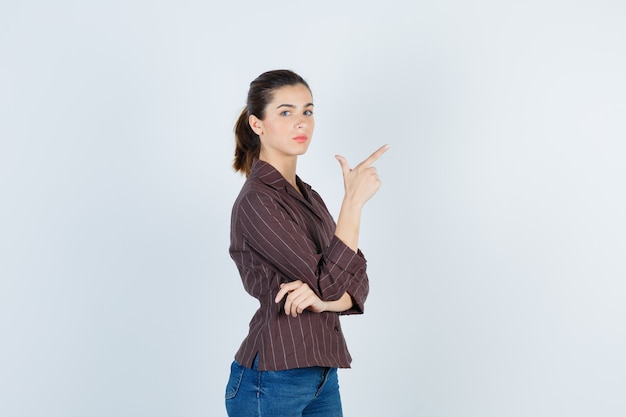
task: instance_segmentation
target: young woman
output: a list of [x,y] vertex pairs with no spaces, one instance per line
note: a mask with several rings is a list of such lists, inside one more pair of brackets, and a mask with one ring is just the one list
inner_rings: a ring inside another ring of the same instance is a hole
[[358,247],[361,212],[365,204],[380,188],[380,181],[373,164],[387,149],[386,144],[352,169],[344,157],[337,156],[343,175],[345,194],[336,224],[319,195],[296,175],[297,158],[309,148],[314,129],[313,100],[309,85],[298,75],[286,69],[265,72],[251,82],[246,105],[235,126],[236,147],[234,169],[248,176],[232,209],[230,254],[238,268],[245,290],[260,302],[260,307],[251,320],[248,334],[235,356],[226,390],[226,407],[230,417],[281,416],[308,416],[333,417],[343,415],[336,368],[349,368],[351,360],[340,326],[339,314],[362,314],[369,288],[365,259]]

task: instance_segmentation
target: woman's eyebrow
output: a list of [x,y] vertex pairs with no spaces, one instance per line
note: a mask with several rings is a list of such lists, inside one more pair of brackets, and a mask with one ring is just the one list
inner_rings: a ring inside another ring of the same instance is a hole
[[[277,106],[276,109],[278,109],[282,107],[285,107],[295,109],[296,107],[295,105],[291,104],[281,104]],[[308,103],[303,107],[314,107],[314,104],[312,103]]]

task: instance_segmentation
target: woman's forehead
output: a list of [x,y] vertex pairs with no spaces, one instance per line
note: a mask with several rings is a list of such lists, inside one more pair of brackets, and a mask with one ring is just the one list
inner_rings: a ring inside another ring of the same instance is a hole
[[308,105],[313,103],[311,92],[309,90],[305,85],[301,84],[284,86],[274,90],[271,102],[273,104],[295,104]]

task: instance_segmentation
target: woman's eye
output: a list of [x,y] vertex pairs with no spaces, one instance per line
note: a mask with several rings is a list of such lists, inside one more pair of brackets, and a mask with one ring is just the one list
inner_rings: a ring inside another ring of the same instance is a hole
[[284,111],[283,111],[279,114],[282,116],[287,116],[291,115],[291,112],[286,110]]
[[308,116],[312,116],[313,115],[313,111],[310,110],[306,110],[304,113],[304,115]]

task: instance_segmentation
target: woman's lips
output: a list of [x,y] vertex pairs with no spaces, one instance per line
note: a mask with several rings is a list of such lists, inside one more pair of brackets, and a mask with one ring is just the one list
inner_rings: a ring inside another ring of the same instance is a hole
[[308,139],[306,135],[300,135],[295,137],[294,136],[293,140],[299,143],[303,143],[307,141],[307,139]]

